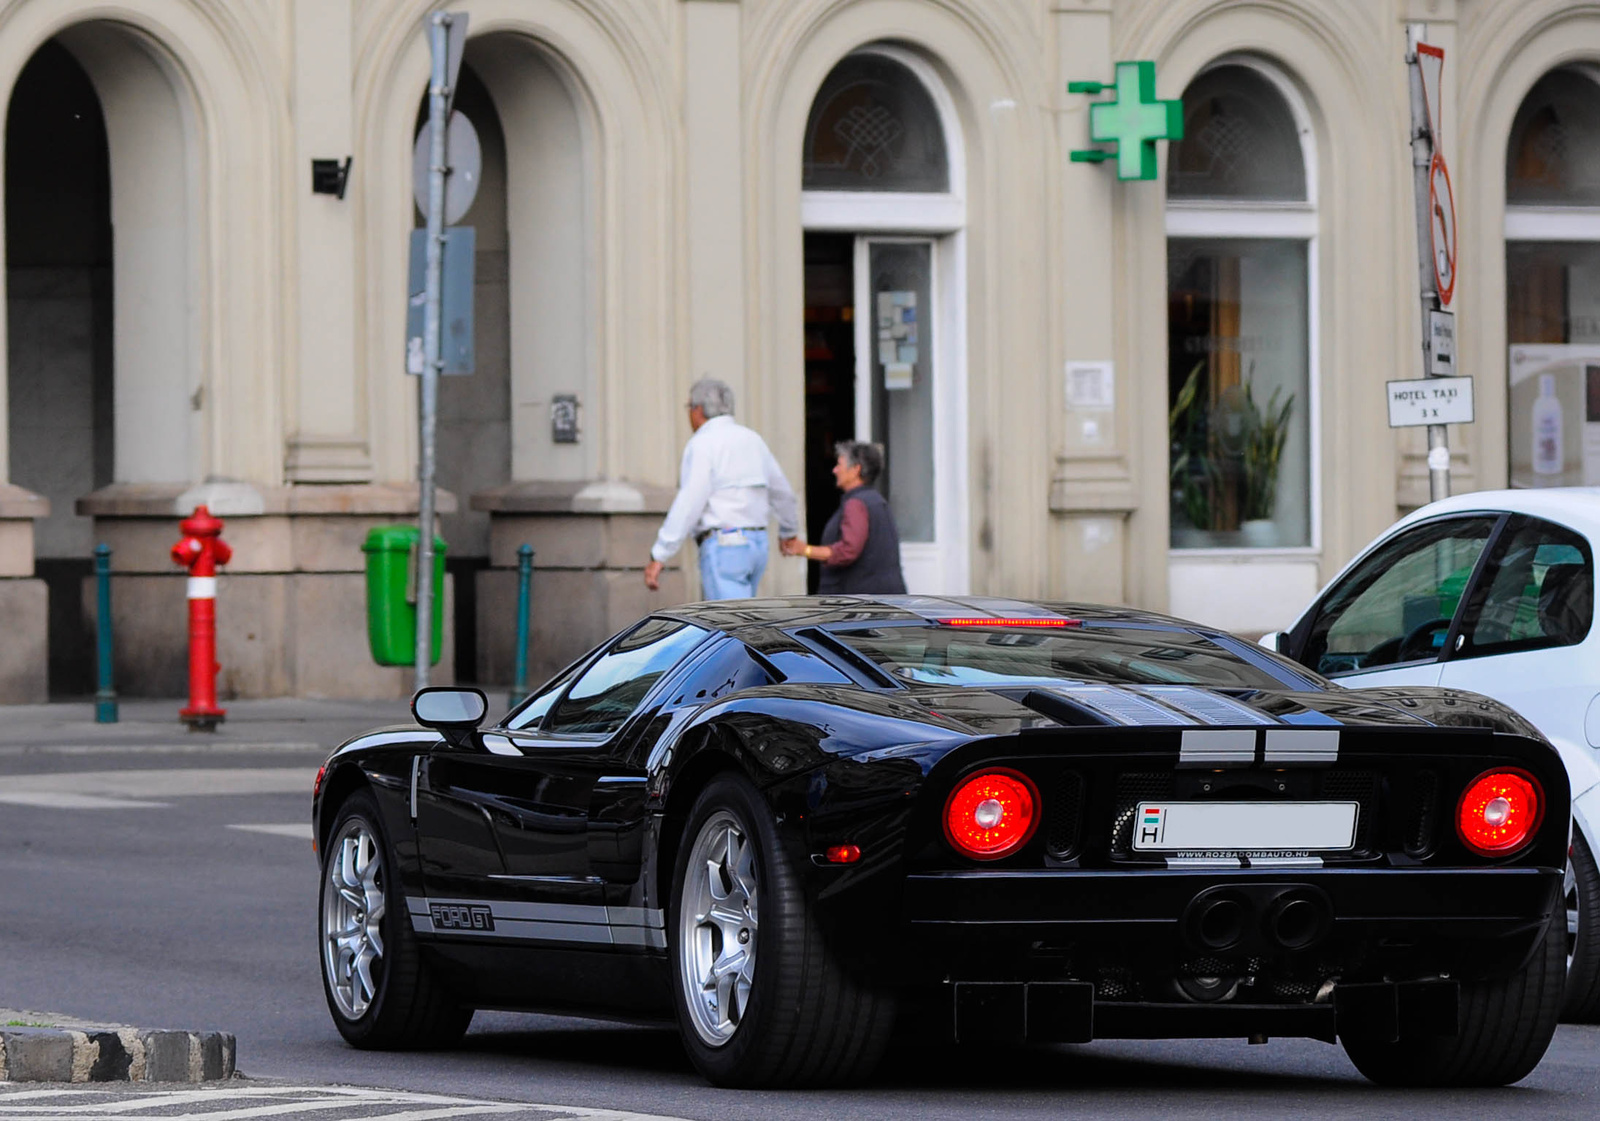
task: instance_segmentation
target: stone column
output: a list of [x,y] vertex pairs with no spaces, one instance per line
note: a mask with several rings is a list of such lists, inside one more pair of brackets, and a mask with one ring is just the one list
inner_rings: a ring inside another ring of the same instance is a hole
[[295,169],[293,179],[298,267],[293,273],[295,304],[291,310],[293,375],[287,384],[289,437],[285,449],[285,473],[290,482],[333,483],[367,482],[373,475],[366,423],[364,374],[354,357],[358,303],[355,278],[355,195],[369,169],[353,166],[345,197],[311,193],[311,160],[344,158],[352,152],[351,0],[293,0]]
[[493,685],[509,684],[514,678],[517,589],[517,549],[525,542],[535,549],[528,659],[530,686],[543,682],[597,642],[652,611],[690,600],[679,555],[662,574],[660,591],[650,592],[643,583],[643,572],[654,538],[674,495],[671,490],[612,483],[523,482],[473,494],[472,507],[490,512],[490,568],[477,574],[478,681]]
[[[77,512],[95,518],[95,538],[112,546],[117,688],[122,695],[180,697],[187,692],[187,610],[184,571],[173,564],[168,551],[179,538],[177,521],[202,503],[225,522],[223,538],[233,547],[233,558],[218,581],[218,692],[223,699],[284,696],[343,698],[408,697],[413,674],[409,667],[380,667],[372,659],[367,640],[364,539],[374,525],[415,522],[419,505],[416,485],[257,487],[236,482],[199,485],[115,484],[77,500]],[[444,592],[445,633],[441,658],[432,675],[436,685],[453,682],[453,589],[447,577]],[[452,493],[439,491],[438,512],[452,513],[457,505]],[[92,579],[85,584],[85,597],[93,595]]]
[[1063,362],[1052,397],[1055,456],[1050,490],[1051,530],[1050,595],[1062,598],[1111,603],[1126,601],[1127,517],[1138,506],[1129,454],[1132,370],[1115,365],[1110,397],[1075,405],[1066,394],[1067,369],[1074,363],[1114,363],[1117,353],[1114,292],[1117,269],[1114,240],[1115,172],[1107,165],[1069,162],[1072,149],[1089,148],[1088,111],[1092,98],[1065,92],[1069,80],[1110,81],[1113,71],[1110,0],[1056,1],[1054,15],[1058,60],[1054,95],[1059,105],[1060,238],[1055,250],[1061,282],[1056,312],[1063,334]]
[[688,257],[688,308],[691,380],[709,374],[733,385],[746,416],[755,417],[744,390],[752,384],[745,378],[745,287],[744,283],[740,4],[726,0],[684,0],[686,52],[684,121],[686,130],[687,220],[684,243]]
[[34,520],[50,515],[49,501],[19,486],[0,482],[0,618],[6,625],[6,640],[0,644],[0,704],[43,703],[47,698],[48,664],[48,596],[45,582],[34,577]]

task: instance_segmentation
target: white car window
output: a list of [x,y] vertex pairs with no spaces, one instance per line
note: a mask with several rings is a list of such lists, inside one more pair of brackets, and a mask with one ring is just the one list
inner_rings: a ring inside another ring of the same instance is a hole
[[1471,575],[1498,519],[1494,516],[1479,515],[1441,520],[1414,527],[1380,546],[1327,594],[1315,618],[1299,659],[1309,667],[1330,676],[1437,658]]
[[1491,561],[1485,592],[1475,596],[1456,657],[1473,657],[1576,644],[1588,634],[1593,616],[1593,571],[1587,543],[1575,532],[1543,520],[1529,519],[1502,536]]

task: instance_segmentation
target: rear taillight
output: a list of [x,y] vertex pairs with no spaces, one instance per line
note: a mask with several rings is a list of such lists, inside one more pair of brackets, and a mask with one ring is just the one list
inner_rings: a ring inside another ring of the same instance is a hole
[[319,768],[314,781],[313,790],[313,798],[314,802],[320,795],[320,791],[327,771],[326,764]]
[[950,795],[945,807],[944,824],[947,839],[961,854],[980,860],[1000,859],[1020,849],[1033,834],[1039,822],[1039,798],[1033,783],[1024,776],[1013,771],[993,770],[980,773],[963,780]]
[[1471,850],[1484,856],[1503,856],[1521,849],[1532,839],[1542,820],[1544,796],[1538,781],[1524,771],[1496,770],[1481,774],[1469,784],[1462,796],[1457,809],[1457,829],[1462,842]]

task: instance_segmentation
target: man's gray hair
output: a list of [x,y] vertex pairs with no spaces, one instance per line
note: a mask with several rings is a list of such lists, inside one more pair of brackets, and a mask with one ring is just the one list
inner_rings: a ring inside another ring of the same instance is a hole
[[725,382],[707,377],[699,380],[691,386],[688,405],[701,408],[707,419],[724,415],[733,415],[735,403],[733,390]]

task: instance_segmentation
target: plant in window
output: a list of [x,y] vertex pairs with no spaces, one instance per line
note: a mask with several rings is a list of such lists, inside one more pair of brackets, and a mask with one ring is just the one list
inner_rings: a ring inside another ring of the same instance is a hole
[[1236,531],[1241,521],[1270,520],[1274,515],[1279,471],[1295,400],[1292,392],[1279,403],[1282,387],[1274,387],[1263,408],[1253,396],[1253,366],[1241,385],[1226,391],[1208,406],[1201,401],[1201,375],[1208,363],[1203,358],[1189,372],[1168,415],[1171,450],[1170,482],[1174,502],[1194,527],[1212,531]]
[[1273,519],[1280,462],[1288,434],[1288,424],[1294,404],[1294,394],[1290,393],[1279,408],[1278,399],[1283,387],[1275,387],[1269,396],[1264,410],[1258,407],[1253,395],[1252,378],[1246,378],[1244,390],[1244,444],[1241,458],[1242,496],[1242,518],[1247,519]]
[[1169,413],[1169,431],[1171,446],[1169,475],[1174,500],[1192,525],[1200,529],[1213,529],[1212,496],[1222,482],[1220,471],[1208,450],[1207,430],[1208,410],[1198,404],[1199,377],[1206,364],[1203,358],[1193,368],[1185,380]]

